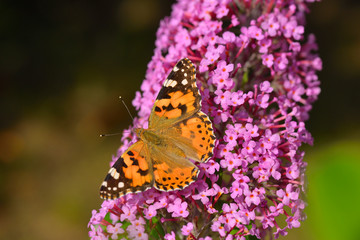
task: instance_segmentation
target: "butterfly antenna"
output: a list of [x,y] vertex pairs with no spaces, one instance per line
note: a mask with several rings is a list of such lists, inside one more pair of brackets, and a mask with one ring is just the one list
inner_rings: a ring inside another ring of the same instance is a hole
[[114,133],[112,134],[100,134],[100,137],[105,137],[118,135],[122,134],[120,133]]
[[[119,98],[122,102],[126,109],[132,120],[134,121],[134,119],[129,110],[129,109],[124,101],[120,95]],[[114,133],[112,134],[100,134],[100,137],[105,137],[119,135],[122,133]]]
[[134,119],[128,108],[126,104],[120,95],[119,98],[122,102],[126,109],[132,120],[134,121]]

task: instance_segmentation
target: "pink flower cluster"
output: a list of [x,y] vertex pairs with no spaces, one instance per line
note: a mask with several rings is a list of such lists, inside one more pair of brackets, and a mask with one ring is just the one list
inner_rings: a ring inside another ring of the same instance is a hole
[[[89,234],[92,239],[156,239],[161,236],[168,240],[188,236],[192,239],[239,239],[244,240],[251,236],[261,239],[268,234],[276,237],[287,234],[287,229],[298,228],[304,217],[303,210],[306,204],[300,197],[304,190],[304,171],[307,165],[303,160],[304,152],[298,149],[303,143],[312,144],[313,139],[305,127],[305,121],[309,118],[308,114],[320,92],[319,83],[316,72],[322,69],[322,63],[316,52],[317,46],[313,35],[304,36],[304,21],[310,0],[269,0],[265,1],[237,0],[179,0],[173,7],[172,15],[162,21],[157,34],[156,47],[143,83],[133,102],[139,114],[133,125],[147,128],[147,120],[158,92],[172,67],[180,58],[189,57],[197,67],[197,81],[202,97],[203,111],[211,117],[217,139],[214,157],[207,162],[198,165],[201,171],[197,181],[182,191],[162,192],[152,189],[142,193],[128,195],[113,201],[104,201],[99,211],[94,210],[89,225],[91,229]],[[122,138],[123,144],[111,164],[136,140],[132,131],[125,131]]]

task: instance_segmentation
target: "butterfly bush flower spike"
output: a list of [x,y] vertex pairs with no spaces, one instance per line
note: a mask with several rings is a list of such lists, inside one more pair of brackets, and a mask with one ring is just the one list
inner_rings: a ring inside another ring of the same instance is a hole
[[[309,113],[320,92],[317,71],[321,70],[322,63],[316,52],[317,46],[314,34],[305,34],[306,15],[313,0],[279,0],[275,1],[227,0],[179,0],[173,6],[171,15],[162,20],[157,33],[156,46],[142,85],[133,102],[138,114],[131,127],[124,132],[122,139],[123,144],[113,158],[109,174],[102,184],[101,196],[106,199],[99,210],[93,211],[89,224],[89,236],[93,239],[232,239],[277,238],[288,234],[289,229],[298,228],[305,217],[303,196],[306,164],[301,145],[314,143],[311,134],[307,131],[305,122],[309,119]],[[145,142],[144,131],[138,128],[156,128],[156,136],[167,140],[154,147],[164,149],[157,156],[151,149],[144,154],[143,146],[154,146]],[[201,130],[208,130],[208,135],[186,126],[192,118],[199,120]],[[173,75],[185,67],[191,68],[190,76],[196,72],[196,78]],[[217,140],[206,150],[197,143],[211,141],[212,132],[212,128]],[[179,160],[183,153],[195,162]],[[199,140],[185,143],[185,136]],[[153,162],[144,161],[149,154],[153,158]],[[156,112],[164,114],[155,119]],[[177,148],[180,143],[185,151]],[[175,159],[166,159],[169,154]],[[175,96],[185,96],[178,100]],[[198,155],[201,150],[204,156]]]

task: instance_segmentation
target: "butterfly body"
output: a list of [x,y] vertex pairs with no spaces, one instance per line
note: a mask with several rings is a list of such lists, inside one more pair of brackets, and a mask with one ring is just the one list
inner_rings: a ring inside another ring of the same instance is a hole
[[175,66],[164,83],[153,106],[149,119],[149,129],[138,128],[134,130],[139,140],[131,146],[115,163],[110,170],[102,184],[100,190],[100,196],[104,199],[114,199],[122,196],[128,193],[143,191],[152,187],[162,191],[180,190],[186,187],[196,180],[199,170],[192,161],[205,162],[212,156],[215,140],[211,122],[206,114],[200,111],[201,107],[201,97],[198,89],[196,85],[195,68],[191,61],[185,58],[179,61]]
[[164,144],[165,139],[161,138],[161,135],[155,131],[150,129],[137,128],[136,130],[135,128],[135,133],[136,133],[138,138],[141,139],[146,143],[150,144],[159,145]]

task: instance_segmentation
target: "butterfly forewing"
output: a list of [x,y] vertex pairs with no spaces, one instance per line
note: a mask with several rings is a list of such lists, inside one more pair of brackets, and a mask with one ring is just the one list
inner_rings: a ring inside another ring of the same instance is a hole
[[179,61],[175,66],[165,81],[162,88],[159,93],[153,107],[149,120],[149,128],[156,128],[159,126],[166,127],[171,125],[180,120],[188,117],[199,111],[201,107],[201,96],[196,85],[196,78],[195,67],[189,59],[186,58]]
[[102,184],[100,188],[100,194],[101,198],[106,199],[113,199],[118,198],[128,193],[135,192],[143,191],[153,186],[153,178],[152,167],[146,145],[140,140],[131,146],[115,163],[110,169]]

